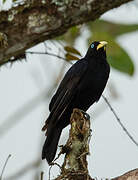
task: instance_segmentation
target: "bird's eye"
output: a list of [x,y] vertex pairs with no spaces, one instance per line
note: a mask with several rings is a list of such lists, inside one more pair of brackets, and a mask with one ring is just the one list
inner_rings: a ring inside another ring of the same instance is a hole
[[92,48],[94,48],[94,44],[92,42],[91,47]]

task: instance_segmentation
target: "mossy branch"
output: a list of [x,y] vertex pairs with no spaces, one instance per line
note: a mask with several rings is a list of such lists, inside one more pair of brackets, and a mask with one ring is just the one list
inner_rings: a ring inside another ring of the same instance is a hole
[[16,59],[24,57],[25,50],[35,45],[48,39],[54,38],[66,32],[70,27],[84,23],[99,18],[102,14],[111,9],[118,7],[122,4],[126,3],[133,0],[77,0],[79,1],[73,0],[67,1],[55,0],[28,0],[30,1],[25,1],[25,3],[18,6],[14,7],[7,11],[1,11],[0,14],[0,66],[8,62],[12,62],[13,56],[15,60]]

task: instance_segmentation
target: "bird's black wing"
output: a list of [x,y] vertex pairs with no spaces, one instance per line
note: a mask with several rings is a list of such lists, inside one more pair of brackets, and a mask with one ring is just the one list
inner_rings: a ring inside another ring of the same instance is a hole
[[[77,87],[87,69],[88,65],[87,61],[83,59],[78,61],[68,70],[68,71],[65,75],[58,88],[57,91],[53,97],[51,101],[49,106],[50,114],[51,117],[48,119],[51,121],[55,124],[64,112],[70,103],[72,99],[77,92]],[[47,123],[49,123],[48,121]]]
[[53,107],[57,107],[57,105],[61,100],[63,97],[67,92],[67,91],[71,91],[73,92],[75,87],[79,84],[78,83],[82,77],[86,70],[88,65],[87,60],[86,62],[83,58],[82,60],[77,61],[67,72],[64,77],[59,86],[54,96],[53,96],[49,105],[49,110],[51,111],[55,108]]

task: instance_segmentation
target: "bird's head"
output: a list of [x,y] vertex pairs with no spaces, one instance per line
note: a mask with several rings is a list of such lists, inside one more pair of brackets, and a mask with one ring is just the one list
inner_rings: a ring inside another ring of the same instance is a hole
[[88,57],[93,56],[99,57],[106,58],[106,48],[107,42],[105,41],[96,41],[92,42],[92,43],[89,48],[87,52],[86,56],[90,56]]

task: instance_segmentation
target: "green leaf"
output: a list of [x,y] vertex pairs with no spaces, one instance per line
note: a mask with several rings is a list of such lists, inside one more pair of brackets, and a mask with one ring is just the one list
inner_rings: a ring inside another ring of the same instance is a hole
[[100,42],[100,40],[104,40],[108,42],[107,48],[106,52],[107,50],[107,59],[110,65],[115,69],[119,71],[127,74],[131,76],[134,74],[134,65],[131,59],[125,50],[117,43],[113,37],[105,32],[101,33],[94,33],[92,38],[91,39],[92,42],[94,39],[98,39]]
[[134,73],[134,65],[131,59],[128,54],[124,51],[124,49],[120,47],[117,43],[114,42],[113,49],[115,46],[116,51],[114,52],[109,53],[108,58],[109,64],[114,68],[120,71],[121,72],[127,73],[128,75],[132,76]]
[[67,54],[65,56],[68,61],[75,60],[79,60],[79,58],[69,53],[65,53]]
[[102,32],[106,32],[110,34],[114,37],[116,37],[123,34],[133,32],[138,30],[138,24],[125,24],[113,23],[108,21],[100,20],[96,20],[98,21],[88,23],[88,25],[89,29],[93,32],[97,32],[101,33]]
[[66,46],[64,48],[65,51],[71,53],[81,56],[80,52],[76,49],[74,47]]

